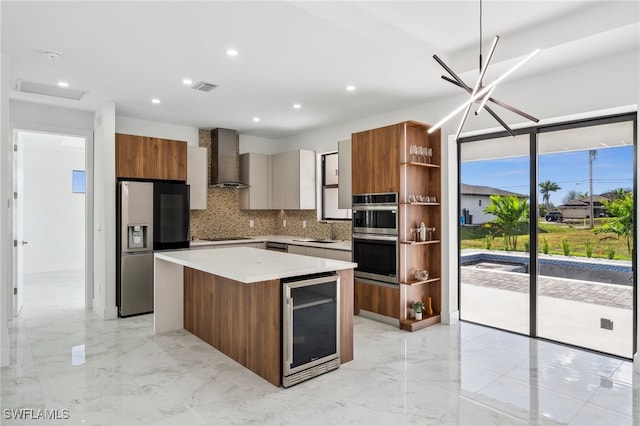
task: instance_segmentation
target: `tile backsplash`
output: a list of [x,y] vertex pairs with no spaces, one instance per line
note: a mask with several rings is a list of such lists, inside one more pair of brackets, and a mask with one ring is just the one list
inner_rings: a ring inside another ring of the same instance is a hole
[[[351,221],[322,222],[317,220],[317,214],[315,210],[239,210],[239,188],[208,188],[207,210],[191,210],[191,236],[195,239],[206,239],[226,237],[246,237],[262,235],[289,235],[301,237],[324,239],[351,240]],[[210,149],[211,141],[211,130],[200,130],[200,138],[199,145]],[[248,225],[253,220],[253,228]],[[306,227],[302,226],[306,221]]]

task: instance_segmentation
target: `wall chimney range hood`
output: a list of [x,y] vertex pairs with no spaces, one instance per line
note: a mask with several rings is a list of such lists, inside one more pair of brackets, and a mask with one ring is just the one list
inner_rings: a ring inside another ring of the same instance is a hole
[[247,188],[248,185],[241,183],[239,177],[239,148],[238,135],[235,130],[216,128],[211,131],[211,186],[223,188]]

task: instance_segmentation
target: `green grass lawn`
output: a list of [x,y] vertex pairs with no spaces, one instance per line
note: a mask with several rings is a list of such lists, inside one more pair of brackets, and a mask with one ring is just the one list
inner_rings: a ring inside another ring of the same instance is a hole
[[[538,221],[539,237],[539,253],[543,252],[544,239],[546,239],[549,249],[548,254],[564,255],[562,239],[566,237],[569,247],[569,255],[587,257],[586,250],[588,240],[592,242],[592,258],[609,258],[608,250],[614,250],[614,259],[631,260],[624,239],[619,239],[614,233],[604,233],[596,234],[590,229],[582,227],[585,223],[581,220],[574,223],[549,223],[542,219]],[[486,235],[490,233],[491,229],[482,225],[472,226],[461,226],[461,248],[476,248],[487,249]],[[529,242],[528,229],[526,225],[518,237],[517,244],[517,251],[524,251]],[[502,235],[498,234],[491,241],[491,250],[504,250],[505,245]],[[595,220],[595,227],[601,226],[609,218],[599,218]],[[588,219],[585,225],[589,226]]]

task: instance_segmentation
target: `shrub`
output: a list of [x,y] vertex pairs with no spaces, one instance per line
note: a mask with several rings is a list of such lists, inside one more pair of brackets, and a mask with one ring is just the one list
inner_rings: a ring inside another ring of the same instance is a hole
[[549,254],[549,250],[550,250],[548,241],[545,236],[544,238],[543,236],[543,241],[542,250],[544,254]]
[[525,252],[529,252],[530,246],[530,245],[529,241],[524,241],[524,248]]
[[570,252],[570,246],[567,238],[565,237],[564,236],[561,240],[563,253],[565,256],[569,256]]
[[492,246],[493,236],[490,234],[486,234],[485,237],[485,246],[487,250],[491,250]]
[[585,243],[585,248],[586,256],[589,258],[591,258],[593,253],[593,244],[591,240],[588,237]]
[[606,249],[606,255],[608,259],[614,259],[615,255],[615,248],[612,246],[608,246]]

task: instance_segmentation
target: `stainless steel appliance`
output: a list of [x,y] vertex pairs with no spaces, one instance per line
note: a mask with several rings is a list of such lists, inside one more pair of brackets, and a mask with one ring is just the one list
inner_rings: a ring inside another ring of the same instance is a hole
[[398,266],[398,237],[396,236],[373,234],[364,234],[354,233],[352,236],[352,257],[357,266],[354,271],[354,276],[358,278],[362,278],[388,284],[399,285],[397,272]]
[[338,368],[340,364],[339,332],[340,324],[340,280],[336,273],[282,279],[283,289],[283,374],[282,383],[285,388]]
[[353,195],[352,211],[353,233],[370,233],[392,235],[398,235],[398,193],[378,193],[376,194],[363,194]]
[[153,312],[153,250],[189,248],[189,186],[181,183],[122,181],[118,183],[117,214],[117,229],[116,302],[121,317]]
[[163,182],[153,182],[153,193],[154,241],[154,250],[165,250],[185,248],[189,248],[190,232],[190,215],[189,186],[183,183]]
[[372,283],[386,285],[398,285],[398,255],[399,251],[398,240],[398,193],[374,193],[372,194],[353,194],[352,258],[358,265],[354,271],[354,276]]

